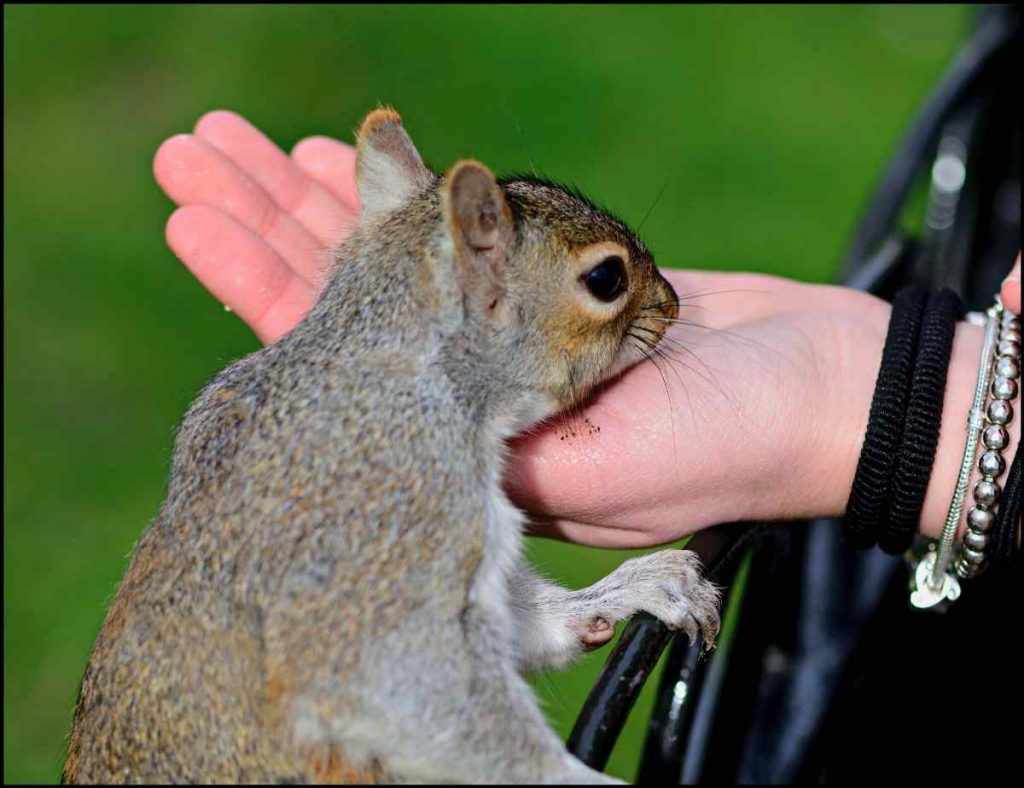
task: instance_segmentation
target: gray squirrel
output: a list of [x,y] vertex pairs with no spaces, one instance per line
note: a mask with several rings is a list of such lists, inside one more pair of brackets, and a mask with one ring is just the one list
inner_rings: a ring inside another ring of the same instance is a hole
[[209,384],[191,406],[178,432],[166,501],[141,539],[107,615],[84,675],[63,775],[65,782],[337,782],[614,783],[572,757],[546,722],[521,672],[559,666],[611,639],[616,622],[640,610],[711,644],[719,627],[717,588],[701,576],[695,553],[672,549],[629,560],[595,585],[573,592],[538,577],[521,556],[524,515],[507,500],[501,484],[506,438],[580,402],[595,386],[645,358],[677,314],[678,299],[641,242],[623,223],[575,193],[538,178],[498,179],[480,162],[462,159],[442,176],[427,168],[393,109],[369,113],[358,133],[356,176],[363,212],[358,225],[336,251],[329,281],[309,315],[284,338],[230,365]]

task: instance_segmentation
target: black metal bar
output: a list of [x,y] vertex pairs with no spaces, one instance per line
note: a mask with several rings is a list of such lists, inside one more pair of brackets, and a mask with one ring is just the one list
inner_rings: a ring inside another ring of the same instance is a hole
[[685,729],[682,766],[674,781],[678,784],[733,784],[738,782],[750,731],[768,674],[768,679],[781,658],[784,662],[791,633],[798,615],[799,583],[794,576],[798,559],[793,550],[793,541],[806,535],[804,524],[777,524],[748,551],[746,581],[739,586],[734,582],[727,604],[728,629],[707,671],[689,727]]
[[[637,782],[643,784],[677,784],[682,770],[686,747],[699,699],[703,696],[704,680],[710,660],[703,658],[703,643],[690,644],[682,637],[675,637],[661,679],[637,775]],[[715,582],[728,587],[730,596],[738,592],[733,583],[739,562],[731,562],[715,577]],[[723,658],[720,642],[713,656],[717,660]]]
[[[997,56],[1006,51],[1020,27],[1019,11],[1011,8],[988,8],[972,38],[967,42],[928,99],[887,166],[855,232],[843,265],[842,278],[849,286],[883,295],[907,277],[914,244],[896,234],[896,224],[916,177],[930,157],[944,123],[990,69]],[[603,770],[629,713],[672,634],[659,622],[643,614],[634,617],[628,624],[583,707],[568,741],[568,749],[591,767]],[[657,699],[645,755],[640,765],[641,781],[650,776],[657,780],[677,782],[685,753],[685,740],[709,661],[698,659],[702,644],[689,645],[680,636],[673,645]],[[728,571],[749,543],[767,528],[764,524],[730,524],[698,533],[687,547],[698,552],[710,576],[722,584]],[[680,686],[686,686],[686,697],[679,704]],[[712,659],[729,661],[729,655],[722,653]]]
[[[671,637],[669,630],[660,622],[647,614],[638,614],[630,620],[613,652],[609,655],[601,674],[585,702],[567,743],[568,750],[594,769],[603,769],[632,707]],[[730,524],[699,532],[686,546],[699,555],[709,577],[716,580],[755,535],[759,528],[748,524]],[[692,649],[702,649],[699,639]]]
[[567,742],[567,749],[592,768],[603,770],[630,711],[671,636],[669,630],[656,619],[644,612],[631,618],[592,691],[588,697]]
[[703,682],[705,672],[702,668],[700,649],[692,648],[683,638],[674,638],[659,689],[636,779],[639,784],[677,783],[685,750],[685,732],[689,727]]
[[[645,614],[638,614],[629,622],[584,705],[567,742],[568,750],[594,769],[604,769],[629,714],[650,674],[671,638],[671,633],[660,622]],[[651,724],[659,727],[648,736],[680,739],[691,720],[707,660],[697,660],[704,646],[699,642],[689,645],[683,636],[674,644],[656,704],[656,711]],[[709,576],[720,585],[729,585],[743,550],[770,525],[743,523],[724,525],[697,533],[686,547],[698,553]],[[880,250],[849,285],[876,293],[907,259],[911,245],[905,238],[892,238]],[[683,761],[684,751],[673,754],[667,738],[661,745],[650,744],[640,762],[640,782],[660,781]],[[689,697],[669,721],[666,714],[671,710],[677,682],[669,677],[681,677],[689,682]]]
[[[932,287],[949,286],[961,292],[967,308],[986,308],[1020,247],[1020,119],[1017,95],[1020,69],[1020,28],[1016,28],[1014,46],[1007,49],[984,88],[958,107],[941,129],[941,140],[932,165],[933,176],[923,235],[916,255],[914,275],[917,282]],[[828,711],[805,744],[792,783],[818,783],[828,781],[861,782],[871,771],[860,767],[860,745],[849,745],[850,738],[859,736],[877,718],[882,722],[873,730],[876,742],[889,742],[895,730],[874,700],[901,689],[910,676],[924,686],[936,686],[939,671],[922,672],[918,662],[892,655],[946,647],[948,638],[907,613],[905,577],[897,576],[842,667],[842,672],[828,687]],[[979,620],[991,602],[1006,599],[1005,590],[995,586],[987,593],[979,587],[966,603],[977,606],[963,617],[982,631],[991,629]],[[927,770],[897,769],[896,783],[908,778],[927,781],[934,775],[952,782],[962,782],[968,770]],[[913,727],[900,732],[899,744],[876,758],[880,763],[900,749],[905,752],[917,751],[927,744],[927,735],[915,736]],[[1001,761],[1010,764],[1016,752],[1010,736]],[[941,703],[919,706],[924,716],[941,712]],[[1012,210],[998,210],[997,197],[1011,197]],[[956,177],[942,184],[942,167],[953,167]],[[994,719],[998,702],[984,712]],[[955,608],[946,615],[964,615],[965,610]],[[986,753],[1000,752],[990,741]],[[1005,653],[996,646],[991,653]]]
[[1019,25],[1019,18],[1015,10],[998,8],[984,18],[971,38],[963,47],[915,119],[896,152],[890,160],[872,196],[851,240],[843,266],[844,279],[878,249],[884,239],[891,234],[922,164],[928,160],[930,149],[935,145],[940,128],[963,97],[967,95],[997,55],[1011,43]]
[[864,262],[862,266],[848,276],[844,282],[847,287],[877,294],[888,292],[894,292],[905,279],[916,251],[916,242],[906,237],[901,235],[888,238],[874,255]]
[[[701,742],[695,742],[692,736],[699,704],[707,693],[703,678],[710,667],[709,661],[698,661],[699,650],[690,646],[681,638],[674,642],[661,680],[645,746],[638,768],[637,782],[643,784],[679,784],[683,776],[685,762],[689,757],[704,760],[702,752],[692,752],[694,747],[708,747],[707,737]],[[895,289],[899,282],[905,279],[917,247],[914,241],[901,235],[886,240],[872,257],[846,281],[847,286],[877,294]],[[716,665],[724,662],[723,671],[731,674],[736,656],[734,648],[722,643],[713,655]],[[716,582],[729,588],[730,595],[738,562],[732,561],[719,566]],[[761,541],[753,548],[757,550],[773,549]],[[762,529],[771,528],[773,534],[782,526],[761,524]],[[739,604],[746,608],[745,597]],[[749,585],[743,591],[749,593]]]

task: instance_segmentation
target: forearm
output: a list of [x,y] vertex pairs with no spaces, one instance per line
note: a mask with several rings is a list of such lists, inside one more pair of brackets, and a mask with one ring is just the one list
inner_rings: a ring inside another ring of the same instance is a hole
[[[788,520],[843,516],[845,512],[863,444],[891,308],[886,304],[876,310],[868,309],[863,320],[868,327],[852,346],[835,350],[840,357],[825,391],[814,391],[798,410],[804,415],[784,429],[775,431],[774,443],[743,454],[734,452],[731,466],[733,493],[689,501],[701,511],[693,514],[694,530],[719,522],[735,520]],[[943,401],[941,427],[920,518],[919,533],[937,539],[942,532],[956,484],[967,436],[967,419],[976,386],[984,329],[961,320],[956,327]],[[1007,428],[1010,436],[1006,465],[1020,444],[1021,419],[1016,417]],[[969,492],[958,529],[958,539],[966,527],[966,513],[970,506]],[[982,477],[975,464],[967,491]],[[706,483],[706,491],[722,488],[722,484]],[[758,445],[755,437],[748,436],[752,448]]]
[[[680,292],[722,293],[699,314],[702,330],[677,327],[664,358],[642,364],[599,393],[584,411],[517,441],[507,477],[512,500],[534,514],[539,531],[571,540],[605,547],[644,547],[671,542],[702,528],[734,520],[796,520],[841,516],[846,508],[863,443],[892,309],[883,299],[847,288],[805,284],[755,275],[712,275],[684,272],[675,285]],[[977,378],[982,329],[961,321],[956,327],[947,378],[941,427],[921,517],[921,532],[932,537],[941,533],[961,461],[966,435],[966,420]],[[1010,453],[1020,442],[1020,418],[1010,425]]]

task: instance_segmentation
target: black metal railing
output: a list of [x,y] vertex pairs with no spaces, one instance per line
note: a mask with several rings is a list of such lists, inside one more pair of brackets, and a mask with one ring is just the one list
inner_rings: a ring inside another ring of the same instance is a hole
[[[979,292],[992,293],[992,282],[1009,267],[1006,249],[1020,248],[1019,195],[1015,217],[989,227],[984,218],[993,211],[992,197],[1008,167],[1020,168],[1020,161],[993,153],[1008,145],[1007,135],[1019,134],[1019,104],[1013,83],[1020,55],[1021,29],[1019,8],[997,5],[980,10],[975,30],[928,99],[887,165],[851,239],[840,277],[846,285],[887,297],[908,282],[957,288],[969,306]],[[670,649],[660,682],[637,775],[639,782],[682,783],[737,780],[736,763],[707,770],[708,753],[716,739],[718,762],[725,751],[739,757],[744,732],[752,721],[759,682],[764,681],[770,643],[762,617],[772,614],[765,599],[779,578],[778,553],[793,553],[782,572],[797,573],[808,549],[785,544],[787,538],[798,543],[811,529],[811,525],[728,524],[697,533],[686,547],[698,553],[710,578],[727,589],[726,605],[740,621],[723,620],[723,634],[742,628],[756,633],[739,641],[722,638],[717,648],[705,657],[702,642],[688,643],[685,635],[674,635],[650,615],[638,614],[629,621],[582,709],[568,741],[569,750],[593,768],[604,768],[631,709],[666,648]],[[928,206],[950,212],[938,225],[927,218],[919,238],[909,238],[898,225],[915,185],[931,164],[933,173]],[[934,172],[940,156],[949,154],[950,145],[961,153],[964,181],[954,203]],[[779,780],[808,769],[805,756],[772,773]],[[732,693],[726,710],[716,708],[727,685],[746,683],[745,691]],[[733,582],[744,557],[750,568],[745,584]],[[801,612],[793,594],[781,609],[795,617]],[[715,718],[733,740],[723,749]],[[804,752],[813,750],[813,736],[807,736]],[[835,686],[821,690],[826,699],[834,695]],[[830,538],[835,539],[837,528],[829,527]]]

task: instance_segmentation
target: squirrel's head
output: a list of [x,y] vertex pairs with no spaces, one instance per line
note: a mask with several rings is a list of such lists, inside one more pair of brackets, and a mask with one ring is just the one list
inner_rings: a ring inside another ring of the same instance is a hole
[[[497,180],[489,169],[475,160],[460,160],[441,177],[425,166],[396,112],[383,108],[368,115],[358,133],[356,176],[366,224],[379,226],[411,216],[436,222],[433,247],[427,254],[436,270],[447,271],[448,301],[460,312],[463,329],[472,336],[477,356],[490,357],[510,386],[545,396],[553,411],[574,405],[597,384],[649,356],[678,311],[677,294],[655,266],[650,252],[625,224],[574,191],[540,179],[517,177]],[[445,281],[435,272],[432,281]]]

